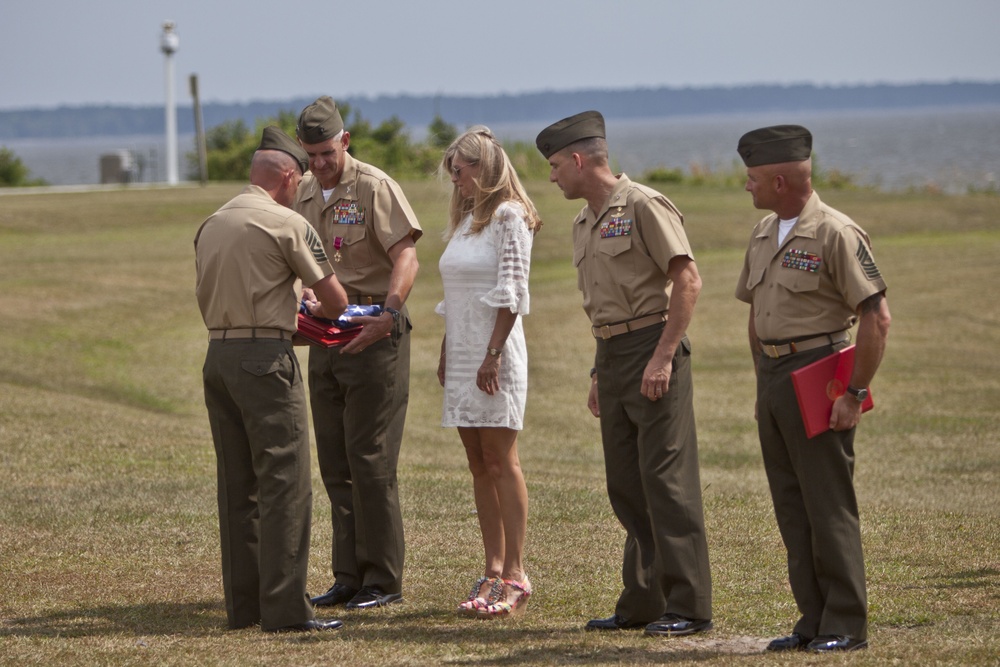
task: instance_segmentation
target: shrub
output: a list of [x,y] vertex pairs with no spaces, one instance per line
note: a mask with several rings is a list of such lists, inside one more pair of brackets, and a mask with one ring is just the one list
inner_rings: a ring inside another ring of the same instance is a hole
[[684,179],[684,175],[682,169],[674,168],[658,167],[646,171],[643,176],[643,180],[653,183],[668,183],[677,184],[682,183]]
[[[397,117],[389,118],[375,127],[348,104],[341,104],[339,109],[350,137],[349,153],[356,158],[372,164],[398,179],[427,177],[433,174],[440,159],[442,150],[458,135],[455,128],[437,116],[430,125],[428,143],[415,144],[409,139],[404,122]],[[263,128],[269,125],[277,125],[294,138],[298,115],[291,111],[280,111],[278,117],[258,120],[252,133],[242,120],[227,122],[212,128],[206,134],[208,179],[214,181],[246,181],[249,176],[249,166]],[[187,155],[189,174],[198,174],[198,159],[194,152]]]
[[10,150],[5,147],[0,147],[0,187],[16,187],[46,185],[46,181],[39,179],[34,179],[30,178],[30,170],[25,166],[20,158]]

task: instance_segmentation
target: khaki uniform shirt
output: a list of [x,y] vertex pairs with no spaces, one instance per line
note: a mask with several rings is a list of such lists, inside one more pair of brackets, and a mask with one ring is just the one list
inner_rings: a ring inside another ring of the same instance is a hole
[[623,173],[597,217],[586,204],[573,225],[574,263],[578,270],[578,286],[583,294],[583,307],[594,326],[612,324],[662,312],[668,310],[672,283],[667,274],[670,261],[674,256],[693,256],[683,225],[683,215],[666,197],[652,189],[632,181]]
[[410,234],[415,242],[422,234],[422,230],[406,198],[398,184],[383,172],[365,163],[356,160],[348,154],[341,179],[328,200],[324,202],[321,184],[311,173],[307,173],[300,184],[293,208],[304,216],[318,231],[327,254],[333,261],[339,280],[351,298],[358,295],[386,297],[393,263],[386,250]]
[[756,334],[761,341],[796,340],[850,329],[857,320],[857,306],[867,298],[886,289],[886,285],[873,258],[867,234],[847,216],[821,202],[817,193],[813,192],[782,245],[778,246],[778,215],[771,214],[758,223],[753,231],[736,291],[739,300],[752,304]]
[[276,202],[261,187],[250,185],[201,224],[195,239],[197,280],[196,295],[207,329],[271,328],[293,332],[297,330],[298,278],[306,285],[312,285],[334,272],[315,231],[302,216]]

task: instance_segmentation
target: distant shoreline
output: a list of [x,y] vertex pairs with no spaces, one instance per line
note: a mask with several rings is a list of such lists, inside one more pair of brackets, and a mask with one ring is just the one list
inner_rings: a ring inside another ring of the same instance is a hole
[[[955,82],[896,85],[834,86],[798,85],[773,85],[697,88],[646,88],[525,93],[487,96],[413,95],[348,96],[336,99],[375,125],[395,116],[409,128],[424,128],[438,115],[458,128],[478,123],[497,124],[528,122],[549,122],[585,109],[598,109],[609,119],[675,118],[689,116],[820,111],[865,111],[1000,106],[1000,83]],[[164,111],[162,106],[86,105],[28,109],[0,110],[0,141],[33,138],[146,135],[164,132]],[[202,104],[204,127],[209,128],[238,120],[253,128],[258,120],[276,116],[282,111],[296,113],[316,98],[312,96],[282,100]],[[189,98],[182,97],[178,106],[178,133],[194,133],[194,115]]]
[[[608,118],[607,133],[615,166],[636,178],[652,167],[686,172],[725,173],[739,168],[735,147],[741,134],[754,127],[782,123],[801,123],[812,129],[818,169],[846,174],[856,184],[887,191],[924,190],[953,194],[977,191],[1000,192],[1000,104],[896,109],[767,111],[748,113],[710,113],[638,118]],[[100,182],[99,164],[102,154],[127,151],[134,157],[140,182],[156,182],[165,176],[163,131],[137,135],[28,138],[0,141],[22,159],[32,175],[57,186]],[[502,142],[524,142],[530,145],[545,121],[521,121],[505,123],[487,123]],[[182,158],[194,150],[192,132],[179,134],[179,151]],[[427,128],[418,126],[407,129],[412,141],[424,141]]]

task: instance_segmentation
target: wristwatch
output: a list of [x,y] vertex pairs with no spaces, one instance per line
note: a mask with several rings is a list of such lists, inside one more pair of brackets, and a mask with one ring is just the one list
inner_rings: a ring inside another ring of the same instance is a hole
[[398,322],[400,314],[398,310],[387,306],[383,308],[383,312],[390,314],[395,322]]
[[496,357],[500,356],[502,352],[502,348],[496,348],[488,347],[487,352],[492,357]]
[[848,385],[846,392],[852,396],[860,403],[864,402],[868,398],[869,392],[867,388],[863,388],[859,389],[849,386]]

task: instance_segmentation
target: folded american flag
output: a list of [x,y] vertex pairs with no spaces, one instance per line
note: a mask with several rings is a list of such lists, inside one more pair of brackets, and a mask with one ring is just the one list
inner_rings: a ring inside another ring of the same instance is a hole
[[382,307],[379,305],[369,305],[349,304],[346,309],[337,320],[331,320],[311,315],[305,305],[305,298],[300,304],[299,312],[324,322],[331,323],[342,329],[347,329],[360,326],[360,323],[353,322],[348,318],[360,316],[379,316],[382,312]]

